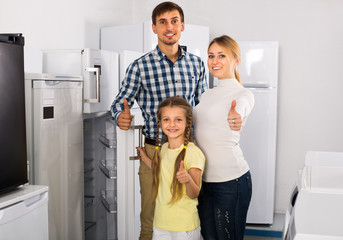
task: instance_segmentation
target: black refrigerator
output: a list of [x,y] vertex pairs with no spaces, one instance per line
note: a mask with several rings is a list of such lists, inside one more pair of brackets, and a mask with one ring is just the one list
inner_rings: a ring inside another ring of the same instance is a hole
[[24,37],[20,34],[0,34],[0,193],[8,191],[28,182],[27,163],[26,131],[25,120],[25,102],[24,79],[24,60],[23,55]]

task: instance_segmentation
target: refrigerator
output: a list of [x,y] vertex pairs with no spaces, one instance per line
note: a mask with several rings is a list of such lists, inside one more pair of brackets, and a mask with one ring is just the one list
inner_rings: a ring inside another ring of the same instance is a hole
[[0,233],[1,239],[12,240],[24,239],[29,240],[44,240],[49,239],[48,218],[48,186],[28,185],[23,185],[10,192],[0,195]]
[[24,58],[23,54],[24,38],[21,34],[0,34],[0,94],[1,98],[0,105],[0,131],[1,135],[0,140],[0,193],[8,191],[28,182],[27,167],[26,131],[25,124],[24,70]]
[[81,116],[82,121],[78,127],[83,127],[83,143],[81,151],[83,157],[81,165],[83,178],[82,185],[82,192],[77,191],[82,200],[83,213],[82,220],[84,228],[77,239],[135,239],[140,229],[139,216],[140,208],[136,210],[137,193],[134,189],[138,178],[135,174],[135,162],[129,159],[135,159],[135,143],[139,144],[138,136],[141,127],[134,127],[141,119],[141,112],[136,106],[130,111],[135,117],[131,129],[127,131],[123,131],[118,128],[109,113],[110,106],[118,92],[120,83],[119,79],[124,77],[125,71],[129,63],[141,56],[141,52],[126,51],[118,52],[84,48],[86,49],[58,50],[43,50],[43,72],[54,73],[73,74],[83,76],[83,95],[81,101],[83,108]]
[[82,96],[83,80],[81,76],[71,75],[48,74],[36,73],[25,73],[25,99],[28,155],[29,169],[29,180],[30,184],[41,185],[45,185],[49,187],[49,204],[48,208],[49,222],[49,240],[70,239],[82,239],[83,233],[83,154]]
[[254,224],[273,224],[274,206],[275,171],[276,155],[277,123],[278,77],[278,42],[274,41],[238,41],[241,52],[241,62],[237,69],[241,77],[243,86],[249,89],[254,94],[255,100],[255,105],[243,128],[241,133],[240,144],[244,155],[250,167],[252,178],[252,197],[247,218],[247,223]]

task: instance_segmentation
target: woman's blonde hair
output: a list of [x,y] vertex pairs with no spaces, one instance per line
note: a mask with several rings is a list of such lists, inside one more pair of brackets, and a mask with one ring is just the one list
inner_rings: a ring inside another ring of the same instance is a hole
[[[159,130],[161,122],[161,118],[162,112],[165,107],[177,107],[181,108],[185,110],[186,124],[184,135],[185,137],[184,146],[188,145],[192,138],[192,109],[188,102],[184,99],[180,97],[175,96],[166,99],[159,105],[157,113],[157,133],[156,146],[160,145],[159,144],[158,135],[159,137]],[[183,148],[181,152],[177,156],[174,166],[173,181],[172,179],[171,191],[172,197],[170,201],[170,205],[174,203],[180,199],[182,195],[182,184],[177,181],[176,174],[180,167],[180,162],[185,159],[186,148]],[[156,199],[158,191],[159,184],[160,166],[160,151],[157,147],[155,153],[152,163],[153,181],[153,189],[152,187],[154,199]],[[167,137],[163,142],[163,143],[168,141]]]
[[[222,35],[222,36],[215,38],[210,42],[208,49],[208,51],[211,46],[211,45],[215,43],[231,52],[234,58],[237,59],[239,63],[241,61],[240,48],[238,44],[235,40],[230,37],[226,35]],[[237,69],[234,70],[235,76],[235,77],[239,83],[242,83],[241,80],[240,76],[237,70]]]

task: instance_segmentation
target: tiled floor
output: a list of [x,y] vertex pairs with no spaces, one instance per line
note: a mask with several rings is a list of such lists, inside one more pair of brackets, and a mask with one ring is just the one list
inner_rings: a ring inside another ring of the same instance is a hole
[[246,233],[250,234],[245,236],[244,240],[281,240],[282,238],[282,234],[284,227],[284,214],[275,214],[274,217],[274,223],[271,225],[247,225],[246,229]]

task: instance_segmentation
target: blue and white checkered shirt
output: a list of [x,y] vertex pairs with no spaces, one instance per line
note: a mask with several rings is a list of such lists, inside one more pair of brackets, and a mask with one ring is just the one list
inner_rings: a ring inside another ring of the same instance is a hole
[[[145,123],[143,127],[143,134],[152,139],[156,139],[156,135],[157,123],[156,114],[159,104],[165,99],[172,96],[180,96],[186,99],[192,107],[198,104],[200,96],[207,88],[204,62],[199,57],[185,51],[179,47],[181,54],[174,64],[158,47],[133,62],[127,69],[125,77],[122,82],[120,90],[111,107],[111,114],[118,125],[118,117],[124,107],[123,104],[125,98],[128,102],[131,109],[135,99],[141,109]],[[160,140],[162,136],[162,132],[160,130]]]

